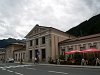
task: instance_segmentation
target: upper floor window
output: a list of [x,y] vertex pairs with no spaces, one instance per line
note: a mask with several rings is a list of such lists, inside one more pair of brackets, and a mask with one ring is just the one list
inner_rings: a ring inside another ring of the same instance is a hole
[[42,44],[45,44],[45,37],[42,37]]
[[32,46],[32,40],[30,40],[30,46]]
[[86,44],[83,44],[83,47],[86,47]]
[[73,46],[69,47],[72,48],[73,48]]
[[38,45],[38,39],[36,39],[36,45]]
[[72,51],[73,49],[74,48],[69,48],[69,51]]
[[25,59],[25,53],[23,53],[23,59]]
[[20,52],[19,54],[19,61],[20,59]]
[[80,46],[80,50],[85,50],[86,48],[86,44],[82,44],[84,45]]
[[88,47],[91,48],[93,47],[91,42],[90,44],[89,42]]
[[97,48],[97,43],[93,43],[93,48]]
[[81,44],[77,45],[80,47],[81,47]]
[[67,46],[68,51],[72,51],[73,50],[73,46]]
[[62,53],[60,54],[65,55],[65,49],[62,49]]
[[80,47],[80,50],[85,50],[87,48],[85,47]]
[[77,50],[77,45],[73,46],[75,47],[75,50]]

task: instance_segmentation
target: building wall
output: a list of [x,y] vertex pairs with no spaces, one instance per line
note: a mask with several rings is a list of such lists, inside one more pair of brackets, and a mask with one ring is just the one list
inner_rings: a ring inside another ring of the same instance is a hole
[[[72,38],[72,37],[60,31],[53,29],[49,30],[47,30],[41,33],[39,31],[39,33],[35,35],[35,32],[34,35],[32,33],[31,36],[27,37],[26,40],[26,61],[34,61],[35,55],[35,50],[39,50],[39,54],[40,62],[42,62],[42,49],[45,49],[46,53],[46,58],[45,62],[48,62],[49,59],[47,58],[52,57],[53,61],[54,60],[57,58],[58,58],[59,51],[58,50],[58,42],[62,41],[66,39]],[[43,37],[47,38],[44,40],[46,40],[45,44],[41,44],[42,38]],[[39,43],[38,45],[35,45],[35,41],[38,37]],[[29,52],[32,51],[32,57],[30,60],[30,56]],[[32,45],[31,47],[30,44],[30,40],[31,40],[33,44]]]
[[[13,44],[11,45],[9,45],[6,49],[5,56],[5,60],[7,60],[9,58],[13,58],[14,60],[14,51],[20,49],[24,47],[23,45]],[[19,52],[20,52],[20,51],[19,50]]]
[[9,46],[6,48],[5,59],[6,60],[9,58],[13,58],[13,52],[14,48],[11,44],[11,46]]
[[62,54],[62,50],[65,49],[66,52],[73,50],[83,50],[91,48],[95,48],[99,50],[100,50],[100,37],[95,37],[93,38],[84,39],[80,40],[76,40],[68,42],[67,41],[64,43],[60,44],[60,48],[59,46],[60,50],[60,54]]
[[58,43],[66,39],[69,39],[69,36],[67,36],[58,32],[52,32],[51,35],[51,43],[52,41],[51,45],[52,51],[52,55],[51,55],[53,60],[57,59],[59,56],[59,54]]
[[0,61],[3,59],[5,59],[5,52],[0,52]]
[[20,61],[22,59],[24,62],[25,60],[25,54],[26,54],[25,50],[17,50],[19,51],[14,51],[14,57],[15,61]]
[[24,45],[13,45],[14,47],[14,51],[25,47]]
[[[38,35],[25,39],[27,40],[26,43],[26,61],[34,61],[34,59],[30,59],[30,55],[29,52],[32,51],[32,58],[35,58],[35,50],[38,50],[39,52],[39,56],[41,62],[42,60],[41,56],[42,52],[42,49],[45,49],[46,53],[46,62],[48,59],[49,56],[50,58],[50,49],[51,51],[50,43],[51,43],[50,39],[51,41],[50,37],[51,39],[49,32],[45,32],[41,34],[38,34]],[[42,42],[42,37],[45,37],[45,44],[40,43]],[[40,40],[38,41],[38,45],[35,45],[35,43],[36,39]],[[30,39],[32,42],[32,46],[30,46]]]

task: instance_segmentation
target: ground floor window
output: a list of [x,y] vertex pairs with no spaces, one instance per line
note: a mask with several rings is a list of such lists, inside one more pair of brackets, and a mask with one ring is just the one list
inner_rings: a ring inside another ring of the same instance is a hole
[[25,60],[25,53],[23,53],[23,60]]
[[29,53],[29,58],[31,62],[32,60],[32,50],[30,50]]
[[36,50],[35,51],[35,57],[38,58],[39,54],[40,54],[38,49]]
[[17,54],[15,54],[15,59],[17,62]]
[[42,49],[42,60],[45,60],[46,58],[46,50],[44,49]]

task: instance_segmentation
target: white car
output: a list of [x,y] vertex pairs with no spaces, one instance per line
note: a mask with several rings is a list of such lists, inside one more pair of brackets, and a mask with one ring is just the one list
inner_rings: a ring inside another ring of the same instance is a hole
[[7,61],[9,63],[14,63],[14,59],[12,58],[8,58]]

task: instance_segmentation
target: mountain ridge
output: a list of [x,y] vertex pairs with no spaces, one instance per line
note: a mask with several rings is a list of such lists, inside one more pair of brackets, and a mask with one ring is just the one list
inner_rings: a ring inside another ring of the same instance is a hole
[[13,43],[25,43],[25,39],[20,40],[20,39],[9,38],[7,39],[0,40],[0,48],[4,48],[9,45]]
[[100,14],[97,15],[92,17],[88,20],[86,20],[75,27],[72,28],[65,32],[68,33],[75,36],[79,37],[91,35],[95,34],[100,33]]

